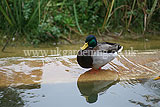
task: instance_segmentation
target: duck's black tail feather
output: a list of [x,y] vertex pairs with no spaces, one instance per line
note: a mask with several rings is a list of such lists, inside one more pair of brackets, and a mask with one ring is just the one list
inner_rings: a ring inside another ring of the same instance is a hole
[[121,52],[123,50],[123,46],[118,45],[118,51],[116,52]]

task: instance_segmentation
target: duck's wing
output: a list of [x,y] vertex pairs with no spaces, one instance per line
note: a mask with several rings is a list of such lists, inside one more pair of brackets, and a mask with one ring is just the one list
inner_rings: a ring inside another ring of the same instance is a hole
[[94,51],[95,49],[93,56],[92,55],[93,63],[93,68],[97,68],[96,69],[103,66],[111,61],[117,56],[119,51],[123,49],[123,47],[116,43],[102,42],[104,43],[98,43],[96,47],[94,47]]
[[116,43],[102,42],[103,43],[98,43],[96,47],[93,49],[97,50],[102,51],[105,53],[113,53],[121,51],[123,47]]

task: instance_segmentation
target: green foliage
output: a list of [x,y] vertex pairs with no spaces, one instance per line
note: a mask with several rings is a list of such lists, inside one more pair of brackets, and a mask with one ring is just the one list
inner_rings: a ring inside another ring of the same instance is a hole
[[160,20],[159,16],[160,12],[160,2],[157,0],[151,1],[153,0],[1,0],[0,5],[0,30],[12,34],[18,33],[20,36],[25,35],[26,39],[34,44],[38,44],[39,42],[43,42],[51,40],[58,41],[61,36],[70,35],[68,34],[75,33],[81,34],[86,33],[97,33],[97,29],[103,29],[102,33],[107,31],[105,30],[118,30],[118,31],[122,29],[127,31],[129,29],[135,32],[143,33],[148,30],[160,30]]
[[43,13],[43,9],[45,5],[47,2],[47,0],[1,0],[0,5],[0,12],[3,14],[0,14],[1,23],[0,27],[2,31],[9,33],[7,34],[12,36],[16,36],[12,34],[25,35],[26,35],[29,40],[35,40],[31,38],[36,38],[32,36],[35,34],[35,33],[37,29],[40,22],[40,20],[37,20],[37,17],[41,17],[42,14],[39,12],[42,11]]

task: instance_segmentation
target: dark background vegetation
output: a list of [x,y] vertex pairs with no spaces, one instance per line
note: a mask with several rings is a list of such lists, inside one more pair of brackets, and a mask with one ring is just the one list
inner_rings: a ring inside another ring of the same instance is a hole
[[124,33],[133,33],[143,35],[147,33],[153,33],[159,34],[160,28],[160,0],[0,0],[0,37],[8,42],[15,37],[15,40],[22,40],[32,44],[37,44],[52,41],[57,42],[63,39],[70,42],[74,34],[74,38],[81,36],[85,36],[88,34],[95,34],[101,36],[107,36],[108,33],[113,32],[117,36],[123,36]]

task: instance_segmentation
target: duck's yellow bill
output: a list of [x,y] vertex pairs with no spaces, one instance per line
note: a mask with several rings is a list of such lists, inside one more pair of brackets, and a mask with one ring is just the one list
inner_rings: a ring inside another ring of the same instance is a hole
[[155,78],[153,79],[155,80],[159,80],[160,78],[160,76],[159,76]]
[[83,96],[87,99],[85,100],[88,101],[88,96]]
[[88,43],[86,43],[83,45],[84,46],[80,48],[83,50],[84,50],[88,47]]

